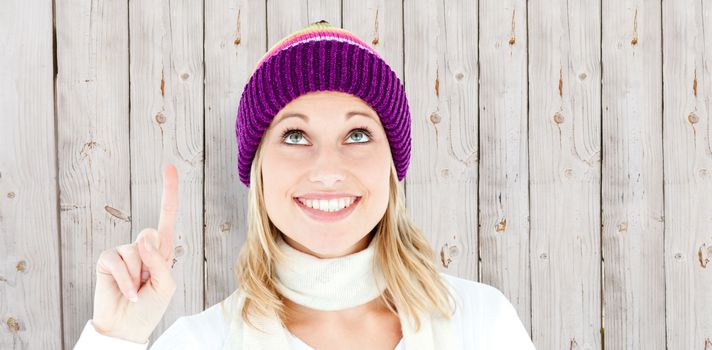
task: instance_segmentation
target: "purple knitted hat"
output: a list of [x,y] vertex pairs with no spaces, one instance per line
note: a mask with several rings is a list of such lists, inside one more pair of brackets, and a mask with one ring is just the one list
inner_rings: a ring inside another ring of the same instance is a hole
[[257,64],[244,88],[239,104],[236,121],[236,131],[238,150],[238,169],[241,182],[249,188],[251,165],[261,138],[276,114],[293,99],[313,91],[340,91],[357,96],[371,106],[378,114],[388,139],[399,182],[405,177],[410,158],[411,142],[410,128],[411,122],[408,103],[403,85],[391,67],[368,45],[346,30],[331,26],[326,20],[312,24],[284,38],[270,49]]

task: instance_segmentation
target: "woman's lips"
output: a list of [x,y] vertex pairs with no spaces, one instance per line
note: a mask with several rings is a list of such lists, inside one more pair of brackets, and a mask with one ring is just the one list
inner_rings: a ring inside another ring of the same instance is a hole
[[352,204],[338,211],[332,212],[327,212],[316,209],[311,208],[307,206],[296,198],[292,198],[304,212],[310,217],[315,220],[323,222],[334,222],[342,219],[348,216],[354,210],[361,199],[361,197],[357,197]]

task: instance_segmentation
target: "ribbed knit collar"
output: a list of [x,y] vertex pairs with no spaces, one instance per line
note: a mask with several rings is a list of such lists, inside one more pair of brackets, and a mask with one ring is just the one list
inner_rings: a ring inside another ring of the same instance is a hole
[[277,239],[277,245],[287,259],[276,263],[275,269],[277,290],[291,301],[309,308],[326,311],[341,310],[364,304],[380,296],[386,288],[386,284],[380,269],[374,258],[375,254],[374,238],[369,243],[368,247],[360,251],[343,257],[322,259],[300,251],[292,247],[284,241],[280,235]]

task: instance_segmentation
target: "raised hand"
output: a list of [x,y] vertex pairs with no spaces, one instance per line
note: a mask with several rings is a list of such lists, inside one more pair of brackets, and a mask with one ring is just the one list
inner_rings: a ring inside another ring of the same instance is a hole
[[171,272],[174,257],[173,234],[178,208],[178,179],[176,167],[168,163],[163,170],[163,190],[158,230],[147,228],[141,231],[133,243],[110,248],[102,252],[97,263],[96,272],[97,279],[95,293],[92,323],[97,331],[102,334],[139,343],[145,343],[165,312],[176,289],[176,284]]

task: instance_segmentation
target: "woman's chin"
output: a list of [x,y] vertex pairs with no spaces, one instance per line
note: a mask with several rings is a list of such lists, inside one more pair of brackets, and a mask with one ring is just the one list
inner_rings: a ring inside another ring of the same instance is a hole
[[353,244],[348,244],[344,245],[343,240],[337,239],[331,235],[326,235],[314,234],[310,240],[311,242],[302,245],[309,251],[309,254],[320,258],[335,258],[351,254],[350,250]]

